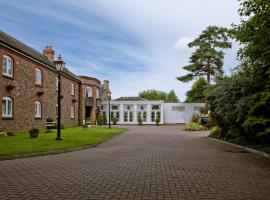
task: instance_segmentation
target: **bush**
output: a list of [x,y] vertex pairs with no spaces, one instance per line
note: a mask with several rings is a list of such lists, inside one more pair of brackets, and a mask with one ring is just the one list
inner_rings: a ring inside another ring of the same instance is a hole
[[212,137],[216,138],[220,138],[221,134],[221,128],[217,126],[215,126],[210,129],[210,133],[209,136]]
[[188,131],[195,131],[206,130],[206,126],[205,128],[204,126],[194,122],[190,122],[185,125],[185,130]]
[[48,117],[47,119],[46,117],[46,122],[54,122],[54,120],[52,118]]
[[103,116],[99,115],[97,119],[97,124],[101,126],[102,124],[103,126]]
[[30,137],[33,138],[37,138],[39,134],[39,129],[35,128],[31,128],[33,129],[29,130]]
[[107,118],[105,113],[103,116],[103,123],[102,121],[103,125],[105,125],[107,124]]
[[[60,123],[60,129],[64,129],[64,124]],[[58,124],[56,124],[56,130],[58,128]]]
[[7,135],[7,133],[3,131],[0,132],[0,137],[6,137]]
[[113,125],[117,125],[117,118],[115,117],[112,119]]
[[155,120],[156,126],[158,126],[160,122],[160,118],[158,116]]
[[139,115],[137,121],[138,119],[138,124],[141,125],[142,125],[143,120],[142,119],[141,115]]
[[196,113],[193,114],[190,120],[190,122],[199,123],[200,123],[201,115],[200,114],[196,112]]
[[15,136],[15,133],[13,132],[7,132],[7,136]]

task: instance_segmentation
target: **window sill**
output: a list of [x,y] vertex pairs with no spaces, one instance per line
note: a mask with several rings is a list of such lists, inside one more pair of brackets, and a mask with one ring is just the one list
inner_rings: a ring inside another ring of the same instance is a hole
[[14,77],[12,76],[7,75],[3,74],[2,75],[3,77],[7,79],[14,80]]
[[35,117],[36,120],[42,120],[42,117]]
[[14,117],[2,116],[2,120],[14,120]]
[[44,85],[40,84],[35,83],[35,86],[38,87],[44,87],[42,86]]

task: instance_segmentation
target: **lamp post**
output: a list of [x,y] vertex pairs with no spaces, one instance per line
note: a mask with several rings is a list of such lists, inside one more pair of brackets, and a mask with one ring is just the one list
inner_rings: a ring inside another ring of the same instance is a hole
[[58,84],[57,82],[58,86],[58,106],[57,123],[57,135],[56,140],[62,140],[61,135],[61,126],[60,128],[61,122],[61,76],[60,76],[65,66],[65,64],[61,57],[61,55],[59,55],[57,61],[55,61],[56,70],[58,71]]
[[109,113],[109,129],[111,129],[111,111],[110,106],[111,108],[110,104],[111,96],[111,91],[108,91],[107,93],[108,99]]

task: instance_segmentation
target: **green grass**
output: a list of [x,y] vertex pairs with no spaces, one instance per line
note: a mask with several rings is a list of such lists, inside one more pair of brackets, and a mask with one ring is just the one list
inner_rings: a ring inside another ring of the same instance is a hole
[[106,127],[93,127],[85,129],[81,127],[74,127],[70,128],[62,129],[61,133],[63,140],[61,141],[55,141],[56,135],[56,129],[51,133],[44,133],[44,131],[40,133],[38,138],[30,138],[28,132],[17,133],[16,136],[4,137],[0,137],[0,156],[6,156],[32,153],[53,151],[54,150],[60,150],[79,147],[84,147],[98,143],[111,137],[122,133],[128,129],[116,128],[109,129]]

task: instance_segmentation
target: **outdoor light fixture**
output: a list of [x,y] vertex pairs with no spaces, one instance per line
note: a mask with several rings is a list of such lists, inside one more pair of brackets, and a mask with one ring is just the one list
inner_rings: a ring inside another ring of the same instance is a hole
[[109,114],[109,129],[111,129],[111,116],[110,105],[111,95],[111,91],[109,91],[107,92],[108,100]]
[[58,72],[58,84],[57,82],[58,86],[58,106],[57,123],[57,135],[56,140],[62,140],[61,135],[61,125],[60,127],[61,123],[61,76],[60,76],[65,66],[65,62],[62,60],[61,55],[59,55],[57,61],[54,61],[56,68],[56,69]]

